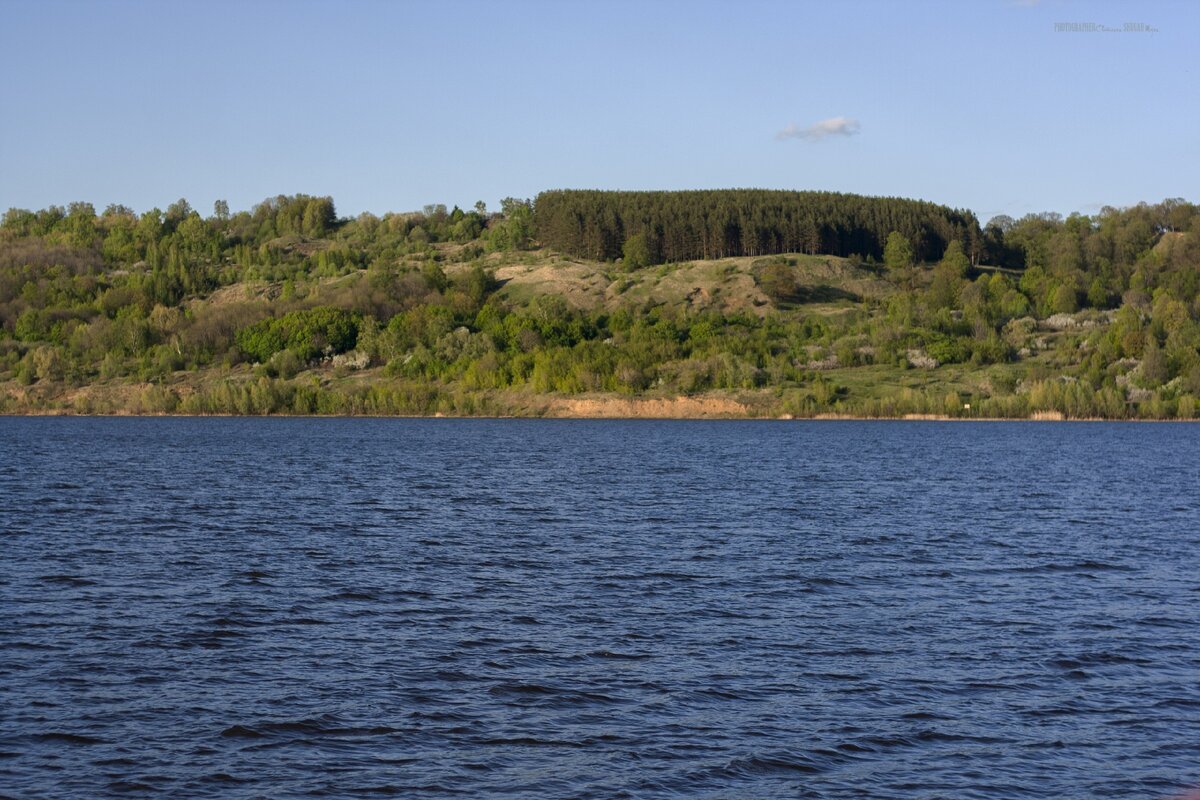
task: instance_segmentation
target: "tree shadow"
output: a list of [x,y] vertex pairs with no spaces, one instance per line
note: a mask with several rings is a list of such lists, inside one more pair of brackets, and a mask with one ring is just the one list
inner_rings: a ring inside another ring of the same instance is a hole
[[821,303],[832,303],[846,301],[856,303],[861,302],[862,296],[838,287],[826,285],[816,285],[814,286],[798,286],[786,296],[777,299],[776,303],[781,308],[792,308],[806,304]]
[[802,302],[835,302],[844,300],[859,303],[862,298],[857,294],[841,288],[827,285],[818,285],[816,286],[804,286],[798,287],[797,294],[802,298]]

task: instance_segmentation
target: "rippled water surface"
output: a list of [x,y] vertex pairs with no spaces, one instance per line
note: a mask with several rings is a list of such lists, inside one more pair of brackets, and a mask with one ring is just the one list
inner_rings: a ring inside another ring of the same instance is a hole
[[0,795],[24,798],[122,796],[220,797],[437,796],[549,798],[1010,798],[1177,797],[1200,780],[1200,425],[221,419],[0,419]]

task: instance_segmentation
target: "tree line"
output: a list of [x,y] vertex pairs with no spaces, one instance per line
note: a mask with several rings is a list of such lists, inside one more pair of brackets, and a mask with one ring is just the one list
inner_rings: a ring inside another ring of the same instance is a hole
[[621,191],[558,190],[539,193],[534,204],[537,235],[543,244],[578,257],[602,261],[623,258],[630,267],[689,260],[768,255],[792,252],[880,259],[889,233],[900,232],[910,243],[918,260],[938,259],[950,241],[959,240],[974,260],[981,256],[982,232],[973,213],[921,201],[836,193],[737,189],[733,190],[625,192]]

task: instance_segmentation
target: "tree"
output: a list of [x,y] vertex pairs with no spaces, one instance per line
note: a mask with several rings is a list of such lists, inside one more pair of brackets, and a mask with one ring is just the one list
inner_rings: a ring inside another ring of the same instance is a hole
[[958,270],[954,265],[943,260],[934,270],[933,275],[928,291],[928,300],[931,308],[953,308],[957,306],[962,288],[965,282]]
[[1141,364],[1141,376],[1145,384],[1151,388],[1160,386],[1168,380],[1170,376],[1167,359],[1165,355],[1152,338],[1145,348]]
[[311,238],[323,238],[332,230],[336,223],[336,214],[332,198],[328,197],[316,197],[305,200],[301,224],[301,229],[304,236]]
[[476,265],[467,273],[460,275],[457,282],[461,290],[471,301],[477,307],[481,307],[488,294],[494,291],[498,286],[493,274]]
[[992,218],[986,225],[987,228],[994,228],[998,230],[1003,234],[1007,234],[1016,224],[1015,220],[1010,215],[1000,214]]
[[911,268],[914,264],[913,249],[907,238],[897,231],[891,231],[888,236],[884,251],[884,261],[889,270],[898,273]]
[[164,219],[164,225],[168,233],[174,231],[177,226],[193,212],[192,208],[186,199],[181,198],[168,206]]
[[951,272],[961,278],[966,276],[970,263],[963,249],[961,242],[957,239],[951,241],[947,246],[940,265],[946,268],[948,272]]
[[764,293],[777,303],[786,302],[792,302],[797,299],[798,287],[793,269],[785,262],[777,259],[764,267],[758,277],[758,282]]
[[445,292],[451,283],[441,267],[434,261],[428,261],[422,268],[421,273],[427,285],[432,289],[438,292]]
[[501,201],[503,220],[489,229],[489,240],[495,250],[519,250],[527,248],[532,238],[532,208],[530,202],[508,197]]
[[913,249],[907,238],[897,231],[891,231],[888,236],[884,250],[884,262],[890,272],[895,275],[905,279],[911,290],[915,283],[915,265]]
[[1087,293],[1087,297],[1089,305],[1096,308],[1107,308],[1110,304],[1110,294],[1108,288],[1104,282],[1100,277],[1096,277],[1091,283]]
[[623,266],[628,272],[645,267],[650,263],[650,255],[645,235],[641,233],[628,237],[623,248]]
[[1055,313],[1074,313],[1077,309],[1077,293],[1073,287],[1064,284],[1058,286],[1052,292],[1050,298],[1050,308]]
[[65,227],[68,233],[68,241],[75,247],[85,248],[93,246],[97,236],[97,219],[93,205],[85,202],[74,202],[68,205],[68,211],[65,222]]

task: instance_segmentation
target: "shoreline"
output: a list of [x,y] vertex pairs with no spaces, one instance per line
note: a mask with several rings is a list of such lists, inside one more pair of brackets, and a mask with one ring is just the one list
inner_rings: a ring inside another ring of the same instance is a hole
[[[695,394],[634,395],[593,393],[567,395],[485,392],[463,395],[416,392],[394,404],[370,402],[370,386],[330,394],[336,403],[296,403],[284,392],[281,399],[271,396],[272,385],[257,384],[226,384],[234,393],[207,404],[189,402],[201,389],[194,387],[162,387],[151,384],[91,385],[51,394],[21,393],[0,394],[0,416],[17,417],[74,416],[79,417],[250,417],[452,419],[709,420],[955,422],[1200,422],[1194,417],[1137,415],[1136,411],[1126,416],[1074,415],[1043,408],[1030,411],[1028,400],[1017,405],[1004,403],[924,411],[899,403],[900,408],[847,408],[840,403],[814,407],[811,403],[797,403],[768,390]],[[927,396],[916,408],[942,405]],[[265,392],[266,400],[252,396],[258,390]]]
[[298,414],[282,413],[260,414],[211,413],[200,414],[180,413],[83,413],[62,409],[42,411],[18,412],[0,412],[0,418],[16,419],[20,418],[161,419],[322,419],[423,420],[606,421],[701,421],[724,422],[882,422],[1019,423],[1138,423],[1160,424],[1167,423],[1199,423],[1200,419],[1160,419],[1051,416],[1041,413],[1023,417],[970,417],[924,414],[910,414],[899,416],[862,416],[846,414],[821,414],[812,416],[778,415],[740,415],[682,416],[642,415],[588,415],[558,414],[536,415],[464,415],[440,413],[421,415],[387,414]]

